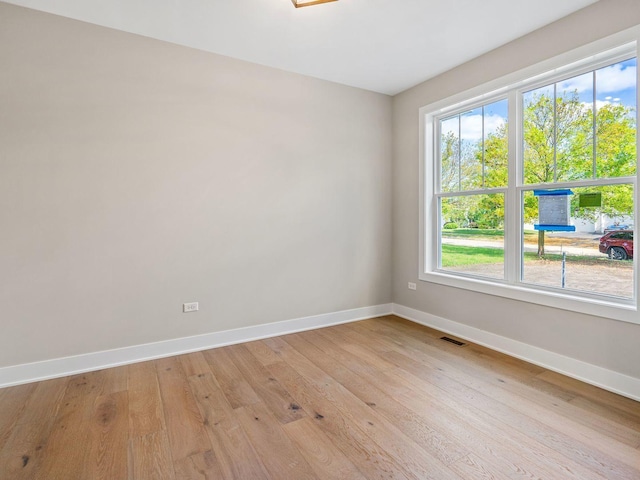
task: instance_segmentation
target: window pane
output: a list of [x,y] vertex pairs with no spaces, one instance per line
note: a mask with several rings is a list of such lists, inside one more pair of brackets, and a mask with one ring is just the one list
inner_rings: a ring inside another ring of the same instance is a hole
[[484,107],[484,187],[489,188],[503,187],[508,185],[508,100],[503,100],[488,105]]
[[441,192],[466,191],[508,186],[508,147],[507,128],[508,104],[507,99],[478,107],[455,116],[440,120],[440,168]]
[[555,178],[555,153],[554,149],[555,135],[554,106],[554,85],[549,85],[523,94],[523,125],[524,183],[531,184],[553,182]]
[[597,178],[606,178],[635,175],[636,169],[636,123],[637,59],[631,59],[525,93],[523,97],[523,109],[524,183],[547,183]]
[[594,170],[593,117],[594,119],[593,100],[594,92],[593,88],[594,78],[593,71],[582,75],[568,79],[556,85],[556,105],[555,109],[556,125],[556,182],[594,178]]
[[633,188],[630,184],[573,188],[569,203],[570,221],[576,231],[535,231],[535,225],[544,214],[538,211],[540,201],[531,190],[523,193],[524,222],[523,235],[522,282],[588,293],[595,293],[632,299],[634,290],[633,261],[633,227],[634,221]]
[[477,108],[460,115],[461,137],[461,167],[460,172],[461,190],[472,190],[481,189],[483,186],[482,174],[483,176],[483,119],[482,108]]
[[597,114],[596,119],[596,134],[597,144],[596,148],[597,174],[598,178],[606,178],[635,175],[636,169],[636,138],[637,130],[636,119],[637,59],[632,59],[596,71]]
[[460,145],[459,132],[460,130],[459,115],[451,118],[440,121],[440,146],[441,168],[441,191],[447,192],[459,190],[459,153]]
[[451,271],[500,279],[504,279],[504,194],[490,194],[488,195],[473,195],[440,199],[440,216],[442,223],[440,231],[441,239],[439,262],[441,269]]

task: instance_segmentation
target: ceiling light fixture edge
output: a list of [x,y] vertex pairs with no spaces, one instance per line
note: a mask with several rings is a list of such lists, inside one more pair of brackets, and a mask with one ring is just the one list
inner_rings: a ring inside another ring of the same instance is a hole
[[338,1],[339,0],[292,0],[293,5],[297,8],[298,8],[326,3]]

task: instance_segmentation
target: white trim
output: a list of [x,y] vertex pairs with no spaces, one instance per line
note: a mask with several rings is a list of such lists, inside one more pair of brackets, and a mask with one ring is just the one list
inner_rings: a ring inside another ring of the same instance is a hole
[[214,348],[297,332],[387,315],[392,313],[392,303],[359,308],[247,327],[121,348],[0,368],[0,388],[92,371],[154,359]]
[[592,315],[636,324],[640,323],[638,316],[638,310],[632,302],[625,304],[623,300],[609,301],[606,296],[574,291],[568,293],[538,285],[529,285],[522,283],[514,284],[500,283],[496,280],[467,276],[459,273],[454,275],[439,271],[432,272],[420,272],[418,276],[420,280],[472,291],[560,309]]
[[393,304],[393,314],[419,324],[424,325],[486,347],[491,349],[576,379],[635,400],[640,401],[640,379],[588,363],[489,332],[427,313],[397,304]]

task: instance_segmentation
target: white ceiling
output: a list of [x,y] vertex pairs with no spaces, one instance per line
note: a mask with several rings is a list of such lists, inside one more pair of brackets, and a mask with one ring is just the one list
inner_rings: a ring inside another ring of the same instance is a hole
[[295,9],[290,0],[8,0],[7,2],[121,30],[344,84],[393,95],[597,1],[593,0],[347,0]]

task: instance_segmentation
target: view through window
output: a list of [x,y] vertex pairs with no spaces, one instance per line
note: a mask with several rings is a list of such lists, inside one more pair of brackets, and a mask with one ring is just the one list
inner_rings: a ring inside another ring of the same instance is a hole
[[[637,163],[637,59],[630,55],[589,69],[584,67],[578,73],[511,91],[500,97],[457,111],[434,117],[436,174],[433,189],[437,215],[437,234],[434,264],[437,270],[464,277],[469,276],[531,286],[543,291],[558,289],[584,296],[595,295],[631,300],[634,296],[633,235],[635,220],[635,183]],[[514,248],[505,250],[505,231],[512,236]],[[517,102],[519,108],[509,108],[510,102]],[[511,128],[519,133],[510,136]]]

